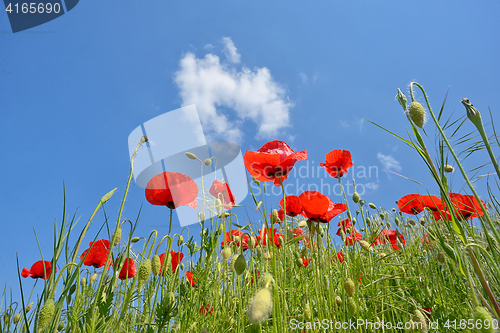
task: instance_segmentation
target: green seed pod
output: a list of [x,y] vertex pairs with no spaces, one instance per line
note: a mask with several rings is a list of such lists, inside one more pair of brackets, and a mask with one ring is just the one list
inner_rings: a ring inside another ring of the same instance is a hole
[[426,113],[424,107],[418,102],[413,102],[409,105],[408,112],[409,118],[412,120],[415,125],[421,128],[423,128],[423,126],[426,120]]
[[212,163],[212,159],[210,158],[206,158],[208,159],[205,159],[204,163],[206,166],[210,166]]
[[270,290],[267,288],[263,288],[258,291],[254,296],[250,302],[248,310],[248,316],[250,323],[255,324],[260,323],[265,320],[272,309],[272,298]]
[[428,329],[427,325],[426,320],[423,314],[417,309],[414,313],[415,323],[416,328],[417,328],[420,333],[427,333]]
[[373,209],[376,209],[376,205],[372,203],[369,203],[369,207]]
[[355,191],[353,194],[352,199],[354,203],[358,203],[360,199],[360,197],[359,193]]
[[89,281],[90,283],[91,284],[96,281],[97,277],[97,273],[94,273],[91,277]]
[[113,246],[118,246],[120,243],[122,234],[122,230],[119,226],[114,232],[112,238],[113,242]]
[[297,267],[299,267],[299,268],[303,267],[303,262],[302,258],[297,258],[295,261]]
[[444,171],[448,173],[452,173],[454,171],[454,167],[451,165],[445,165],[444,167]]
[[391,212],[396,212],[396,209],[394,208],[390,209],[393,211]]
[[423,225],[425,225],[425,221],[426,222],[424,217],[423,216],[420,220],[420,224]]
[[234,271],[238,274],[236,275],[240,275],[245,271],[246,267],[246,261],[243,255],[241,253],[237,258],[234,264]]
[[45,301],[45,303],[38,314],[38,332],[42,332],[50,323],[54,314],[55,310],[55,303],[53,299],[50,299]]
[[159,256],[160,255],[155,254],[152,259],[152,271],[155,276],[158,276],[160,272],[161,266],[161,260]]
[[372,247],[368,242],[364,240],[360,240],[359,243],[360,245],[363,249],[364,250],[368,252],[372,252],[373,248]]
[[28,312],[30,311],[33,305],[33,302],[32,302],[26,307],[25,311]]
[[140,290],[144,284],[147,280],[151,272],[151,263],[148,258],[140,264],[138,271],[138,289]]
[[183,236],[181,235],[179,235],[177,242],[177,243],[179,247],[182,246],[183,242]]
[[224,230],[224,224],[221,223],[219,226],[218,230],[218,234],[220,235],[223,234]]
[[387,222],[386,224],[386,228],[389,229],[391,228],[391,226],[390,222]]
[[131,239],[131,243],[136,243],[142,238],[140,237],[134,237]]
[[352,316],[357,312],[357,305],[353,297],[348,297],[347,301],[347,305],[349,316],[353,317]]
[[85,277],[82,277],[81,280],[80,285],[81,283],[82,288],[85,288],[86,284],[86,280]]
[[481,328],[477,330],[477,332],[486,333],[494,333],[494,324],[492,316],[485,307],[480,306],[475,309],[474,314],[474,318],[481,324]]
[[335,300],[338,307],[339,305],[339,307],[342,306],[343,302],[340,296],[336,296]]
[[363,206],[365,204],[365,200],[362,199],[361,198],[359,202],[360,206]]
[[407,107],[407,99],[404,93],[398,88],[398,90],[397,97],[400,104],[403,108],[405,111]]
[[399,218],[395,218],[394,220],[396,225],[399,226],[400,225],[400,221]]
[[226,246],[221,252],[221,254],[224,260],[228,260],[231,256],[232,255],[232,251],[230,247]]
[[180,264],[181,270],[184,270],[184,263],[182,263]]
[[185,152],[185,154],[189,159],[196,160],[197,158],[195,154],[189,152]]
[[309,321],[312,317],[312,312],[309,302],[306,302],[305,306],[304,304],[304,315],[305,319]]
[[437,261],[441,263],[444,263],[445,261],[445,257],[443,253],[442,252],[438,252],[437,257]]
[[6,325],[9,323],[10,319],[10,315],[7,313],[5,313],[4,316],[4,321]]
[[348,296],[352,297],[355,293],[355,285],[352,279],[350,278],[348,278],[344,283],[344,289],[346,292]]
[[21,318],[21,314],[19,313],[15,315],[13,320],[14,324],[17,324]]
[[384,213],[379,213],[379,216],[382,221],[386,218],[385,217]]
[[76,290],[76,284],[74,284],[70,287],[69,294],[67,295],[72,295]]

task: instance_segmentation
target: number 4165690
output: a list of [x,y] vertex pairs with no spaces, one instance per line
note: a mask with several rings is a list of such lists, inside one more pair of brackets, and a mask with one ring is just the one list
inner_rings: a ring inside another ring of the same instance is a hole
[[59,13],[61,9],[61,5],[58,3],[53,4],[49,3],[21,3],[23,4],[15,3],[13,6],[10,2],[6,8],[7,13],[26,13],[24,14],[31,13],[40,13],[38,14],[47,13]]

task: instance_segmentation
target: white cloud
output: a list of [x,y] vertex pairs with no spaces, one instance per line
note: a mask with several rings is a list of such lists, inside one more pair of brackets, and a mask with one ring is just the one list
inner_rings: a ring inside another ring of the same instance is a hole
[[379,187],[380,184],[378,180],[375,182],[370,182],[362,185],[366,186],[365,187],[365,188],[372,191],[376,191]]
[[209,50],[211,50],[215,47],[211,44],[208,44],[204,46],[204,49]]
[[342,127],[347,128],[349,127],[349,124],[345,121],[341,120],[340,123]]
[[238,54],[237,49],[234,44],[231,38],[229,37],[224,37],[223,36],[222,41],[225,45],[223,51],[229,61],[233,63],[239,63],[241,58],[240,54]]
[[359,118],[358,120],[357,118],[357,123],[359,127],[359,131],[362,131],[365,119],[363,118]]
[[382,165],[383,165],[383,169],[387,174],[387,175],[390,180],[390,173],[393,172],[400,172],[402,169],[399,162],[395,158],[390,155],[385,155],[379,152],[377,155],[377,157]]
[[308,76],[305,74],[301,72],[300,74],[299,72],[299,75],[303,83],[306,83],[308,80]]
[[290,119],[289,110],[293,105],[288,99],[282,86],[273,79],[269,70],[264,67],[252,70],[245,67],[238,71],[231,63],[221,61],[217,55],[209,53],[203,58],[198,58],[190,52],[181,57],[179,70],[174,74],[174,80],[179,88],[183,106],[195,103],[205,134],[212,139],[219,138],[232,142],[241,143],[243,136],[241,128],[248,119],[257,125],[256,139],[266,139],[275,137],[282,129],[290,126]]

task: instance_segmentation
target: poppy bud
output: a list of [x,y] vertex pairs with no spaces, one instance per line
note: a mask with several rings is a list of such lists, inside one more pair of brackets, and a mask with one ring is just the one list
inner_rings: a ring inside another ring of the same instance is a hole
[[338,307],[339,305],[339,307],[342,306],[343,302],[340,296],[336,296],[335,300]]
[[224,225],[221,223],[218,228],[218,234],[222,234],[224,231]]
[[21,314],[19,313],[15,315],[13,321],[14,324],[17,324],[19,321],[21,317]]
[[409,117],[415,125],[421,128],[422,128],[426,120],[426,113],[424,107],[418,102],[412,102],[409,106],[408,111],[408,115]]
[[33,305],[33,302],[32,302],[26,307],[25,311],[28,312],[29,312]]
[[239,256],[240,255],[236,254],[232,256],[230,261],[229,264],[229,268],[231,272],[234,272],[235,270],[235,263]]
[[38,314],[38,332],[42,332],[49,324],[51,321],[55,311],[55,303],[53,299],[48,299],[45,303]]
[[85,277],[82,277],[81,282],[80,282],[83,288],[86,286],[86,281]]
[[280,223],[281,221],[279,217],[278,211],[275,209],[273,209],[271,216],[271,222],[272,224],[276,223]]
[[134,237],[131,239],[131,243],[136,243],[142,238],[138,237]]
[[444,263],[445,261],[445,257],[443,253],[442,252],[438,252],[437,257],[437,261],[441,263]]
[[189,159],[196,160],[197,158],[195,154],[189,152],[185,152],[185,154]]
[[308,302],[307,301],[304,307],[304,316],[306,320],[310,320],[312,317],[312,311],[310,306]]
[[428,330],[426,320],[423,314],[417,309],[418,310],[415,310],[414,314],[416,325],[420,333],[427,333]]
[[117,228],[113,234],[112,238],[113,244],[113,246],[118,246],[120,243],[122,234],[122,230],[119,226],[119,228]]
[[75,292],[76,288],[76,284],[74,284],[70,287],[69,294],[70,295],[71,295]]
[[263,256],[265,259],[270,260],[272,259],[272,252],[271,252],[267,250],[265,252],[264,250]]
[[352,199],[354,203],[358,203],[360,199],[359,193],[358,192],[354,192],[352,198]]
[[225,259],[223,260],[227,260],[231,257],[232,251],[230,247],[226,247],[221,251],[222,257]]
[[398,100],[398,101],[403,108],[405,111],[407,107],[407,99],[404,93],[398,88],[397,96]]
[[481,124],[481,116],[479,111],[471,104],[469,99],[465,98],[461,100],[461,102],[464,106],[466,109],[467,113],[467,117],[475,124]]
[[391,228],[391,226],[390,222],[387,222],[386,224],[386,228],[389,229]]
[[206,212],[202,211],[198,213],[198,216],[200,221],[204,221],[206,217],[205,213]]
[[4,316],[4,321],[6,325],[7,325],[10,320],[10,315],[7,313],[5,313]]
[[184,270],[184,264],[182,263],[180,264],[181,270]]
[[179,247],[182,246],[183,242],[183,236],[181,235],[179,235],[177,242],[177,243]]
[[399,226],[400,222],[399,218],[395,218],[394,220],[396,225]]
[[148,142],[148,140],[147,136],[142,136],[139,143],[142,144],[146,142]]
[[216,210],[217,210],[217,214],[220,215],[222,211],[222,204],[221,200],[217,198],[215,202]]
[[361,198],[359,202],[360,206],[363,206],[365,204],[365,200],[362,199]]
[[90,285],[91,284],[96,281],[97,277],[97,273],[94,273],[91,277],[89,281],[90,281]]
[[369,207],[373,209],[376,209],[376,205],[372,203],[369,203]]
[[477,324],[478,320],[481,325],[481,328],[477,330],[479,331],[477,332],[486,333],[493,333],[494,331],[494,324],[492,316],[485,307],[479,306],[475,309],[474,313],[474,317],[476,321]]
[[175,303],[175,294],[171,291],[167,293],[166,297],[167,301],[167,305],[168,307],[172,307]]
[[238,274],[236,275],[240,275],[245,271],[246,267],[246,261],[243,255],[241,253],[237,258],[234,264],[234,271]]
[[144,284],[147,280],[151,272],[151,263],[148,258],[140,264],[138,271],[138,289],[141,289]]
[[352,279],[350,278],[348,278],[344,283],[344,290],[346,291],[347,295],[351,297],[354,295],[355,291],[355,285]]
[[303,267],[303,262],[302,258],[297,258],[295,262],[298,268],[299,266],[299,268]]
[[204,163],[206,166],[210,166],[212,162],[212,159],[210,158],[206,158],[208,159],[205,159]]
[[299,222],[298,226],[301,228],[303,228],[307,226],[307,222],[304,220],[303,220]]
[[445,165],[444,167],[444,171],[448,173],[452,173],[454,171],[454,167],[451,165]]
[[416,222],[412,220],[409,220],[409,223],[413,226],[417,225],[416,224]]
[[57,329],[58,331],[62,331],[64,328],[64,321],[61,321],[58,326]]
[[352,297],[348,297],[347,302],[347,306],[349,315],[352,317],[357,311],[357,305],[355,301]]
[[421,225],[425,225],[425,221],[426,222],[424,217],[423,216],[420,220]]
[[368,242],[364,240],[360,240],[359,243],[360,245],[363,249],[364,250],[368,252],[372,252],[373,248],[372,247]]
[[265,272],[260,276],[260,280],[261,284],[264,288],[268,288],[274,284],[275,282],[275,281],[271,273],[267,272]]
[[155,276],[159,275],[159,274],[161,267],[161,260],[159,256],[160,255],[155,254],[153,257],[152,262],[152,271]]
[[252,324],[256,324],[260,323],[266,319],[272,308],[272,299],[270,290],[267,288],[263,288],[258,291],[254,296],[250,302],[248,310],[248,316],[249,320]]
[[22,330],[23,333],[27,332],[28,330],[27,326],[25,325],[27,324],[24,324]]

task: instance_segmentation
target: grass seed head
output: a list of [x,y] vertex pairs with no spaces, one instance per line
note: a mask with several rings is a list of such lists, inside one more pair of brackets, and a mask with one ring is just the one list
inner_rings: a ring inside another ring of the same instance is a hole
[[426,120],[426,113],[424,107],[418,102],[412,102],[409,106],[408,110],[408,114],[413,123],[417,126],[421,128],[423,128],[423,126]]
[[38,314],[38,332],[42,332],[50,323],[54,314],[55,310],[55,303],[53,299],[48,299],[43,306]]
[[352,279],[350,278],[348,278],[344,283],[344,289],[346,292],[348,296],[352,297],[355,293],[355,285]]
[[306,303],[304,307],[304,316],[306,320],[310,320],[312,317],[312,312],[309,302],[306,302]]
[[113,246],[118,246],[120,243],[122,234],[122,230],[120,226],[119,228],[117,228],[113,234],[112,238],[113,242]]
[[[492,316],[486,308],[481,306],[479,306],[475,309],[474,313],[474,317],[476,320],[476,322],[479,321],[481,325],[481,328],[477,330],[478,332],[485,333],[494,333],[494,324]],[[487,326],[488,328],[485,327]]]
[[415,322],[415,326],[418,330],[421,333],[427,333],[428,329],[425,317],[424,316],[421,312],[421,311],[417,309],[414,313]]
[[248,310],[248,316],[249,320],[252,324],[256,324],[260,323],[265,320],[268,316],[272,309],[272,298],[270,290],[267,288],[262,288],[255,294],[250,303]]

